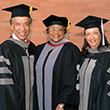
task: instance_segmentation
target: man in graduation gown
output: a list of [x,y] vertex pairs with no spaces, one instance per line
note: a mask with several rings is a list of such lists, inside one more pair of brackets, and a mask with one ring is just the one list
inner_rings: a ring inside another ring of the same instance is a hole
[[37,106],[36,89],[34,77],[34,70],[35,52],[35,46],[32,42],[27,39],[28,36],[30,31],[30,27],[32,20],[29,13],[30,9],[34,11],[34,10],[38,10],[35,8],[33,8],[23,4],[21,4],[15,6],[3,9],[3,10],[12,12],[11,18],[10,22],[13,33],[8,39],[1,44],[0,49],[0,110],[37,110]]

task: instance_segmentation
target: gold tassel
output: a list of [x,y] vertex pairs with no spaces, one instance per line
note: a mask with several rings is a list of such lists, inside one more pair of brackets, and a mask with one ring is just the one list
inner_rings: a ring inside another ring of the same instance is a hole
[[29,4],[30,8],[30,12],[29,12],[31,16],[32,14],[32,6],[30,5]]
[[70,21],[68,19],[68,25],[67,29],[70,30]]

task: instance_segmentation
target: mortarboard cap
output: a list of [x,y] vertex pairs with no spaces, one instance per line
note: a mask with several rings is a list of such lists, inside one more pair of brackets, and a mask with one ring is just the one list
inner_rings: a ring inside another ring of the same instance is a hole
[[103,24],[107,22],[108,21],[110,21],[108,19],[104,19],[99,17],[88,15],[90,16],[88,16],[74,26],[77,26],[85,28],[85,30],[89,28],[97,27],[100,28],[101,24],[101,19],[103,19]]
[[34,11],[35,10],[39,10],[36,8],[34,8],[30,6],[24,4],[20,4],[15,6],[14,6],[2,9],[3,10],[7,11],[12,12],[11,18],[19,16],[21,17],[25,16],[30,17],[30,12]]
[[51,25],[58,24],[59,25],[63,25],[65,27],[69,26],[68,25],[68,19],[65,17],[59,17],[54,15],[50,15],[50,16],[43,20],[44,25],[47,27]]
[[86,30],[87,29],[96,27],[101,28],[102,34],[102,44],[104,47],[105,43],[104,32],[103,28],[103,24],[104,24],[110,20],[106,19],[94,16],[88,16],[81,21],[74,26],[77,26],[82,27]]

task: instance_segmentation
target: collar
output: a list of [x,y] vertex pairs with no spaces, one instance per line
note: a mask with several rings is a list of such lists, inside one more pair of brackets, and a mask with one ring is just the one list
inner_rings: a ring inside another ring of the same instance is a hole
[[62,40],[56,43],[51,40],[48,42],[46,42],[47,44],[53,47],[57,47],[62,45],[65,44],[72,44],[69,40],[65,39],[62,39]]
[[105,48],[103,48],[99,51],[98,52],[97,48],[88,48],[88,52],[91,53],[99,53],[106,52],[110,51],[110,48],[109,50],[106,46]]
[[[9,38],[12,38],[22,42],[21,40],[17,38],[15,34],[13,33],[11,37]],[[29,44],[31,42],[27,39],[25,39],[25,42]]]

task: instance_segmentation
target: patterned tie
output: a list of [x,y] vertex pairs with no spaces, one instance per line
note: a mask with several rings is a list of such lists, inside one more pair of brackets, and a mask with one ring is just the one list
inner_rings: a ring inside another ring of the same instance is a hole
[[26,53],[28,57],[28,54],[29,56],[28,51],[25,47],[24,49]]

